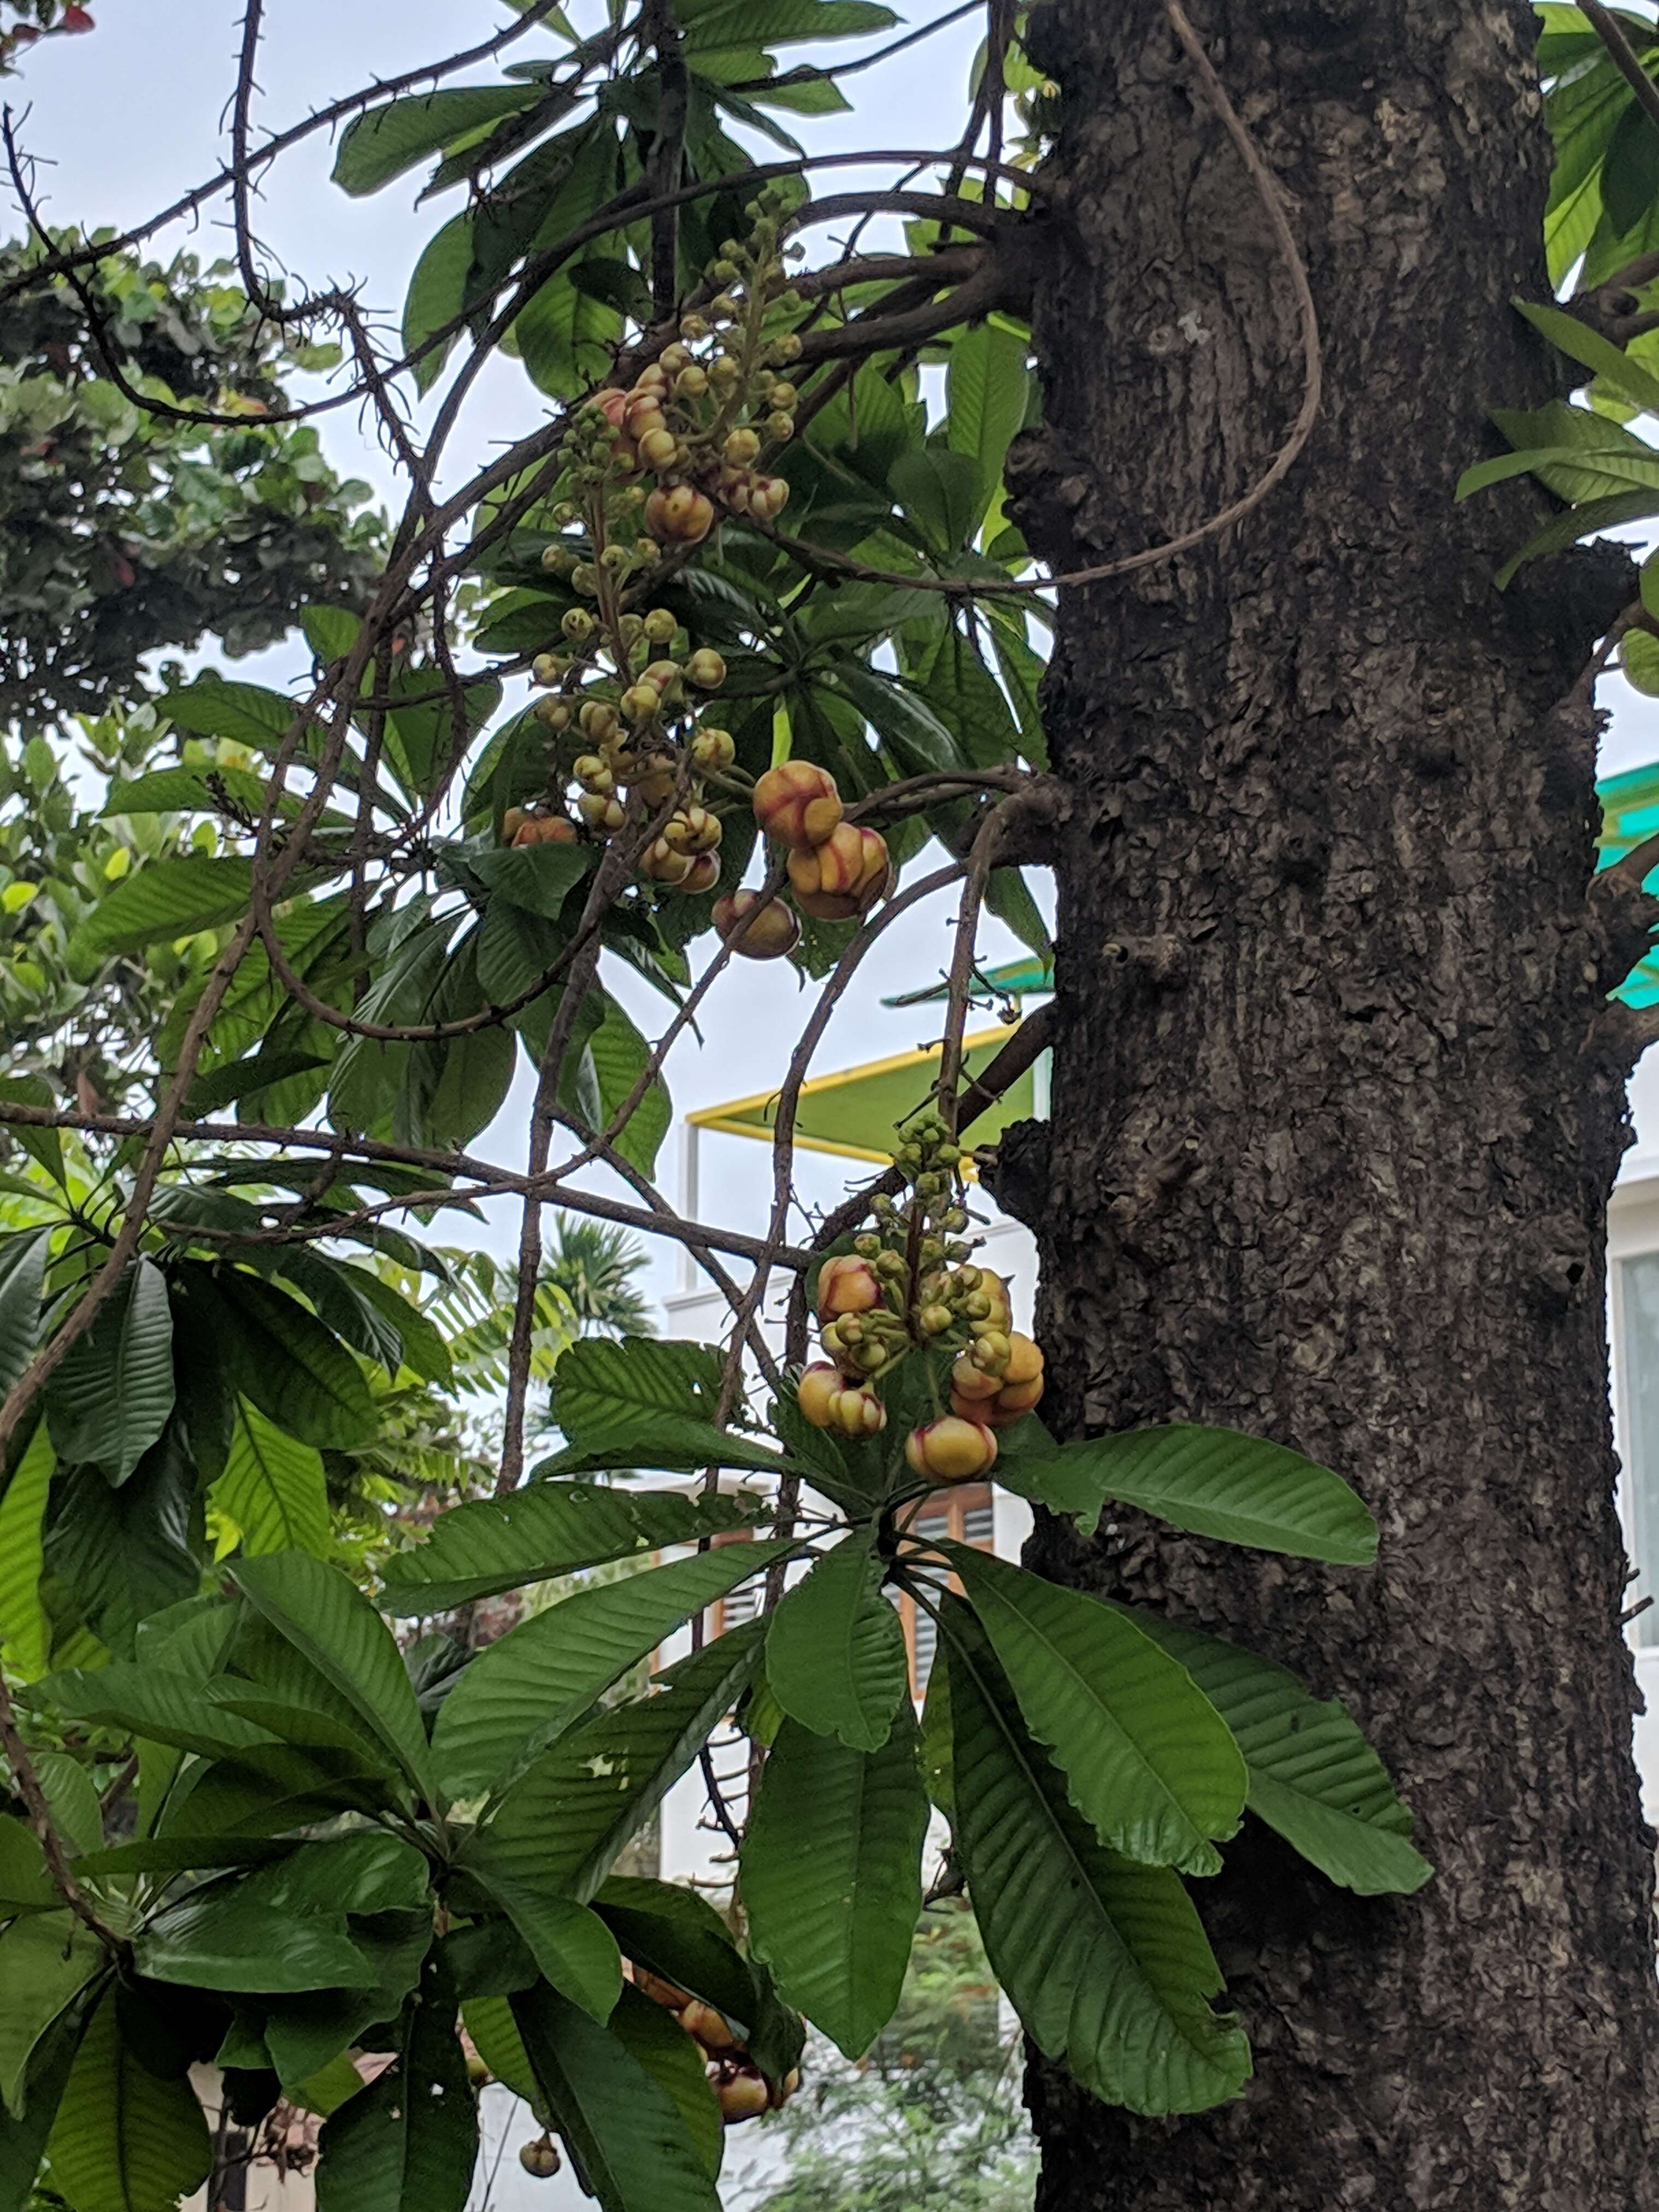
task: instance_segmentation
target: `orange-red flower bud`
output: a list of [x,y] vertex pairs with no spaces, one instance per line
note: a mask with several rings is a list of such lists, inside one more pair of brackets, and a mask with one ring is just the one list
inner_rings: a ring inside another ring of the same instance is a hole
[[827,1429],[831,1424],[830,1404],[845,1387],[845,1379],[836,1365],[820,1362],[805,1368],[797,1384],[797,1401],[803,1417],[813,1426]]
[[870,1311],[883,1303],[882,1285],[868,1263],[854,1255],[830,1258],[820,1270],[817,1286],[817,1314],[822,1322]]
[[[779,898],[766,899],[733,948],[743,957],[768,960],[787,956],[800,940],[799,923],[793,914]],[[750,889],[739,889],[718,899],[714,910],[714,925],[723,939],[732,939],[746,915],[750,915],[760,900],[760,894]]]
[[653,538],[662,543],[698,544],[708,536],[715,520],[715,510],[708,498],[690,486],[683,484],[658,489],[651,494],[645,505],[645,526]]
[[979,1420],[953,1413],[915,1429],[906,1441],[906,1461],[915,1474],[946,1485],[974,1480],[987,1474],[994,1463],[998,1449],[995,1435]]
[[811,850],[791,850],[787,865],[796,903],[816,920],[849,920],[867,911],[888,888],[891,875],[890,860],[885,842],[878,833],[842,822],[825,842]]
[[826,770],[804,760],[790,760],[764,773],[757,782],[753,795],[754,814],[762,831],[794,850],[809,850],[830,838],[842,822],[842,805],[835,780]]

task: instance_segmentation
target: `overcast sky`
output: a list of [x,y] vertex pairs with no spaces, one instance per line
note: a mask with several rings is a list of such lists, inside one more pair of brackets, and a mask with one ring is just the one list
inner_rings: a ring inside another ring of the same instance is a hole
[[[21,136],[40,162],[40,181],[52,222],[131,227],[214,172],[226,151],[221,125],[234,74],[241,10],[236,0],[92,0],[95,33],[42,43],[6,90],[15,108],[28,103]],[[489,36],[511,11],[478,0],[270,0],[260,70],[259,124],[276,131],[343,93]],[[367,303],[395,320],[415,258],[455,201],[416,210],[416,177],[361,202],[348,199],[327,180],[332,149],[321,136],[287,158],[268,178],[258,228],[275,256],[315,286],[360,281]],[[769,1089],[780,1079],[805,1010],[799,988],[787,967],[742,963],[709,1009],[703,1049],[683,1048],[670,1069],[679,1111]],[[856,144],[918,149],[950,144],[958,134],[977,30],[971,20],[851,82],[856,113],[798,125],[815,153]],[[880,998],[934,978],[948,957],[949,901],[904,919],[888,936],[880,969],[867,969],[835,1017],[816,1065],[822,1071],[904,1050],[937,1035],[937,1015],[883,1010]],[[704,1217],[760,1226],[769,1192],[769,1157],[759,1144],[705,1137],[701,1206]],[[513,362],[501,362],[483,381],[457,463],[474,460],[540,419],[546,405]],[[1604,768],[1622,770],[1659,755],[1659,713],[1616,681],[1604,688],[1614,717],[1604,744]],[[325,419],[323,440],[337,468],[368,477],[389,501],[396,492],[392,471],[349,410]],[[504,1161],[520,1157],[529,1089],[524,1070],[501,1120],[477,1149]],[[804,1154],[798,1182],[807,1198],[832,1204],[848,1186],[848,1164]],[[219,207],[193,234],[183,225],[156,244],[163,251],[190,244],[207,260],[229,250]],[[301,656],[278,654],[227,669],[273,682],[300,670]],[[640,986],[621,990],[643,1026],[659,1025],[664,1003]],[[506,1252],[517,1237],[511,1208],[501,1207],[484,1241]],[[987,957],[1007,957],[1020,949],[992,923],[983,941]],[[557,42],[534,30],[514,58],[551,54]],[[678,1174],[678,1139],[665,1147],[659,1172],[672,1189]],[[946,13],[947,0],[905,7],[907,23]],[[659,1292],[674,1284],[678,1262],[665,1255],[652,1279]]]

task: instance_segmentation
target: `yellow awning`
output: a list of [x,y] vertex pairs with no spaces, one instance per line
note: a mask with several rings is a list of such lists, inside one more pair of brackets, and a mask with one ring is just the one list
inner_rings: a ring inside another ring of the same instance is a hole
[[[803,1087],[797,1115],[796,1141],[804,1148],[878,1164],[893,1158],[895,1125],[927,1102],[936,1075],[941,1048],[934,1045],[811,1079]],[[775,1125],[778,1093],[774,1091],[692,1112],[687,1118],[692,1126],[754,1139],[770,1139]],[[1032,1117],[1036,1110],[1036,1070],[1027,1070],[1000,1101],[974,1122],[968,1136],[974,1144],[991,1145],[1011,1122]],[[965,1039],[964,1064],[968,1075],[980,1074],[1019,1024],[1009,1024],[977,1032]]]

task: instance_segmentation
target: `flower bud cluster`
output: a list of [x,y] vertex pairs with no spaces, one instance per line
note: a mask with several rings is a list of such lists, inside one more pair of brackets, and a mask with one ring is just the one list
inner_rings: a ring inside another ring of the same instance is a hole
[[631,1968],[631,1977],[641,1993],[671,2013],[700,2049],[707,2075],[726,2124],[735,2124],[786,2103],[798,2091],[801,2077],[798,2068],[775,2086],[768,2082],[728,2021],[716,2008],[637,1964]]
[[1030,1338],[1014,1331],[1007,1286],[994,1273],[974,1264],[961,1235],[969,1219],[961,1201],[962,1151],[941,1116],[929,1110],[904,1126],[896,1157],[909,1185],[902,1202],[881,1195],[872,1205],[876,1226],[854,1238],[852,1251],[826,1260],[818,1274],[816,1304],[824,1363],[808,1368],[799,1380],[798,1403],[809,1422],[852,1437],[876,1434],[887,1425],[887,1411],[877,1385],[913,1352],[955,1354],[949,1372],[950,1412],[910,1432],[905,1455],[913,1471],[940,1484],[975,1480],[988,1473],[997,1455],[997,1433],[1036,1406],[1043,1389],[1043,1355]]

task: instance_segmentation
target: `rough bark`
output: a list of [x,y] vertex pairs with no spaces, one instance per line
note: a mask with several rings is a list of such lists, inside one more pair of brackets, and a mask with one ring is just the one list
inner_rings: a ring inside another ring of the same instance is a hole
[[[1438,1878],[1414,1899],[1363,1901],[1326,1886],[1253,1825],[1199,1900],[1257,2053],[1249,2095],[1212,2116],[1151,2124],[1099,2107],[1041,2064],[1031,2074],[1046,2212],[1626,2212],[1657,2203],[1652,1862],[1630,1753],[1634,1680],[1618,1623],[1626,1567],[1614,1510],[1602,1299],[1605,1205],[1626,1133],[1622,1063],[1600,1014],[1610,961],[1586,909],[1595,830],[1593,717],[1562,703],[1625,587],[1592,556],[1498,596],[1492,572],[1541,512],[1523,490],[1452,505],[1458,472],[1490,444],[1488,405],[1535,404],[1560,386],[1509,298],[1547,295],[1538,240],[1548,156],[1523,0],[1198,0],[1193,20],[1287,193],[1324,324],[1328,398],[1313,446],[1289,482],[1230,538],[1188,559],[1066,598],[1048,708],[1055,766],[1073,792],[1060,861],[1060,1034],[1051,1140],[1012,1164],[1037,1189],[1051,1404],[1062,1435],[1196,1418],[1289,1441],[1347,1474],[1382,1524],[1382,1564],[1368,1576],[1220,1550],[1126,1516],[1089,1547],[1046,1524],[1031,1557],[1058,1577],[1148,1602],[1274,1656],[1353,1705],[1408,1795]],[[1064,100],[1036,312],[1049,424],[1021,453],[1022,517],[1053,558],[1099,560],[1158,541],[1221,507],[1267,465],[1301,397],[1294,307],[1260,204],[1152,0],[1047,0],[1032,38]]]

